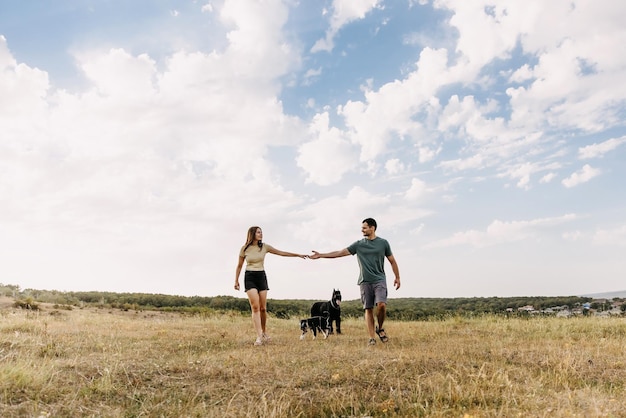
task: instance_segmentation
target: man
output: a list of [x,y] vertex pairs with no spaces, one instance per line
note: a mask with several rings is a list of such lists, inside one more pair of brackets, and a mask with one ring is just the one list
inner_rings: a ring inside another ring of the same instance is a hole
[[[358,283],[360,287],[361,298],[365,314],[365,320],[369,336],[369,345],[374,345],[376,341],[375,337],[376,333],[383,342],[388,342],[388,337],[383,327],[386,316],[387,286],[384,268],[384,262],[385,256],[389,261],[395,276],[394,285],[397,291],[400,287],[400,276],[398,266],[387,240],[376,236],[377,223],[373,218],[367,218],[362,223],[362,231],[364,238],[343,249],[327,253],[320,253],[314,250],[311,259],[328,258],[336,258],[356,254],[360,269]],[[374,316],[374,306],[377,307],[376,317],[377,325],[375,329]]]

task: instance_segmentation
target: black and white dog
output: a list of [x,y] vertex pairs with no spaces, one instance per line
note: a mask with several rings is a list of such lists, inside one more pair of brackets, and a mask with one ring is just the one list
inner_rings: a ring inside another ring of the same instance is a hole
[[309,318],[300,320],[300,326],[302,333],[299,339],[303,340],[308,330],[311,330],[313,333],[313,339],[317,338],[317,331],[324,335],[324,339],[328,338],[330,323],[328,317],[316,316]]
[[333,321],[335,322],[337,334],[341,334],[341,313],[340,306],[342,298],[341,293],[339,289],[333,289],[331,300],[324,302],[315,302],[311,308],[311,316],[313,317],[320,316],[329,318],[329,324],[330,334],[333,334]]

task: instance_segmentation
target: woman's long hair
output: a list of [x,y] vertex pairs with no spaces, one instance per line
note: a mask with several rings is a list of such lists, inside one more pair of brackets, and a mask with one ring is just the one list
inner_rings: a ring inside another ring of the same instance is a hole
[[[256,226],[253,226],[248,229],[246,243],[243,251],[245,252],[248,247],[251,246],[255,238],[255,235],[257,231],[260,227]],[[262,247],[262,243],[260,240],[259,242],[259,250],[260,252]]]

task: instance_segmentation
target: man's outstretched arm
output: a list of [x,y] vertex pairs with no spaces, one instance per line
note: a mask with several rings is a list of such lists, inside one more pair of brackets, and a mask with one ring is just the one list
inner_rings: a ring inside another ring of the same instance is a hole
[[350,255],[350,253],[347,248],[344,248],[344,249],[326,253],[320,253],[316,251],[313,251],[313,256],[312,254],[309,258],[313,259],[326,258],[336,258],[345,256]]

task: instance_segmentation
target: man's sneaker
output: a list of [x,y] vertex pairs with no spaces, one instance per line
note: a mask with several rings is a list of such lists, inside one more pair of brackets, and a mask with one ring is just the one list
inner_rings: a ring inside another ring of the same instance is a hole
[[370,338],[368,344],[370,346],[376,345],[376,340],[374,338]]
[[257,338],[255,342],[254,343],[255,346],[259,346],[263,345],[263,342],[261,338]]
[[264,333],[262,335],[262,340],[265,342],[269,342],[271,341],[271,337],[268,335]]

